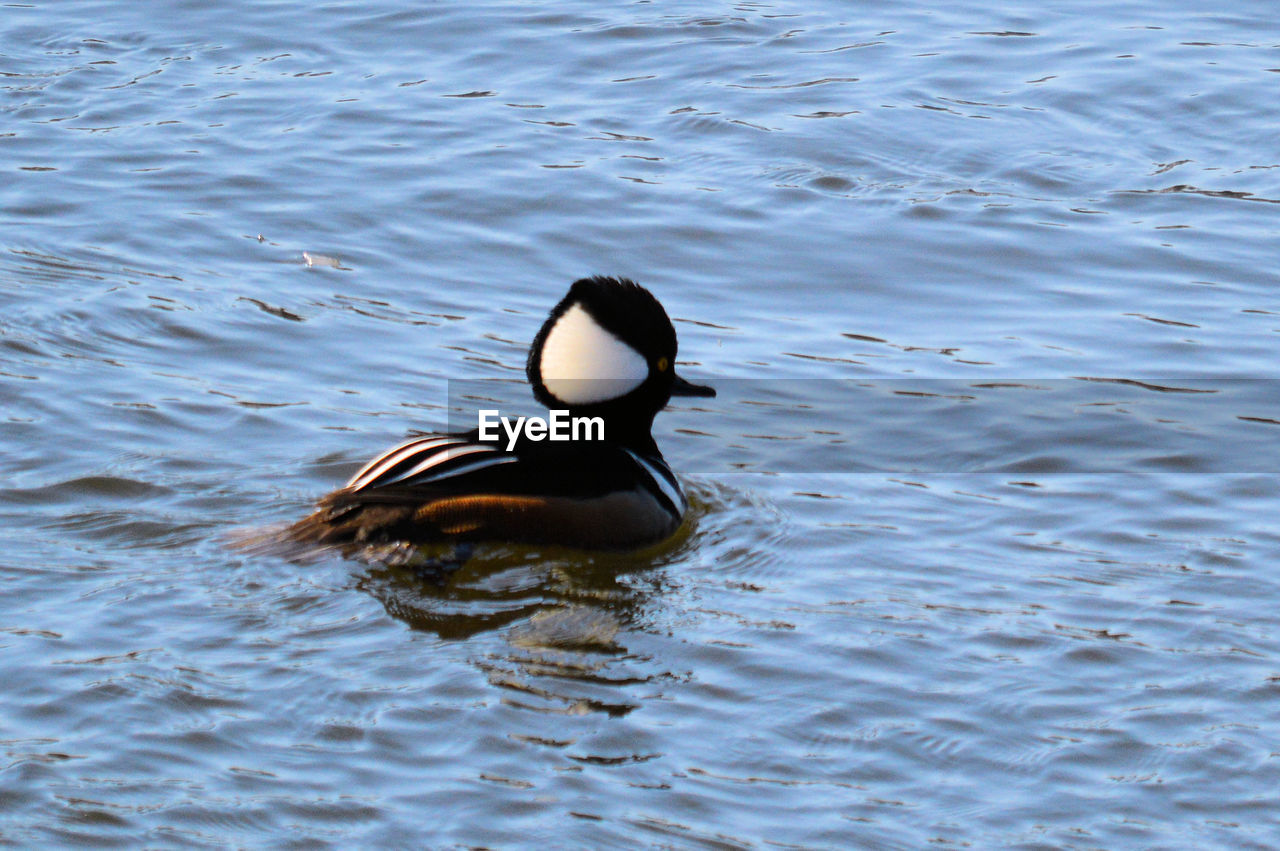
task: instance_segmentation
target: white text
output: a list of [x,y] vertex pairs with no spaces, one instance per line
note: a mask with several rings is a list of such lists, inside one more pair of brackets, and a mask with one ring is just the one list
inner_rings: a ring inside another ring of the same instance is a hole
[[500,414],[498,410],[489,409],[478,411],[479,440],[484,441],[497,441],[501,438],[497,430],[500,424],[507,437],[507,451],[513,450],[522,431],[526,439],[534,441],[548,440],[555,441],[604,440],[604,422],[602,417],[570,417],[568,410],[550,410],[548,419],[518,416],[514,421]]

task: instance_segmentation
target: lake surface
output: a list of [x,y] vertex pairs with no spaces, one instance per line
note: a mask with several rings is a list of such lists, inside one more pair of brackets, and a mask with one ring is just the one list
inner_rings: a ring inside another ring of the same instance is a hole
[[[141,846],[1269,848],[1280,842],[1280,480],[1279,152],[1280,27],[1271,4],[1119,3],[628,3],[33,2],[0,5],[0,844]],[[367,459],[410,432],[470,417],[460,388],[495,379],[518,391],[528,341],[572,279],[594,273],[631,276],[653,289],[677,323],[683,374],[721,389],[718,399],[677,400],[654,433],[692,497],[691,522],[667,545],[625,556],[490,546],[441,586],[381,558],[293,560],[230,543],[299,516]]]

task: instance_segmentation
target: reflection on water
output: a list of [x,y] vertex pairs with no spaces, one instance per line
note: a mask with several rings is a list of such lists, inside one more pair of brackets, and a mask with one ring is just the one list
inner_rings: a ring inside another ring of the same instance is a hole
[[654,683],[683,677],[663,668],[663,662],[628,649],[634,634],[658,628],[666,618],[654,612],[671,606],[664,592],[676,579],[670,575],[695,558],[712,558],[729,578],[769,550],[744,545],[731,530],[743,522],[758,530],[761,542],[781,541],[786,530],[780,516],[756,495],[707,482],[688,482],[690,509],[685,523],[672,539],[646,550],[629,553],[596,553],[557,548],[533,548],[487,543],[461,554],[451,548],[367,547],[354,556],[369,565],[355,580],[355,587],[377,599],[388,614],[412,628],[454,642],[492,631],[502,634],[504,650],[492,649],[476,663],[493,684],[510,693],[504,700],[514,707],[541,712],[576,714],[599,711],[615,717],[636,709]]
[[512,693],[508,701],[541,711],[622,713],[635,707],[624,695],[609,694],[610,687],[630,687],[649,678],[629,673],[614,675],[614,669],[629,662],[622,632],[635,628],[638,614],[645,604],[645,581],[634,579],[637,572],[662,569],[659,564],[641,559],[604,559],[567,553],[518,552],[498,546],[484,546],[453,574],[441,581],[435,575],[427,579],[410,565],[371,568],[356,580],[356,587],[374,596],[391,616],[413,628],[450,640],[468,639],[481,632],[502,630],[507,651],[493,650],[477,663],[492,683]]
[[[638,570],[657,569],[655,562],[641,557],[599,555],[566,551],[522,550],[488,544],[479,546],[469,559],[446,575],[440,575],[436,556],[426,556],[417,551],[388,558],[379,553],[366,554],[376,560],[391,563],[370,569],[356,585],[377,598],[392,616],[416,628],[453,641],[526,620],[550,607],[582,605],[608,612],[614,625],[632,622],[635,607],[640,604],[639,592],[618,580]],[[587,630],[576,641],[585,646],[600,645]]]

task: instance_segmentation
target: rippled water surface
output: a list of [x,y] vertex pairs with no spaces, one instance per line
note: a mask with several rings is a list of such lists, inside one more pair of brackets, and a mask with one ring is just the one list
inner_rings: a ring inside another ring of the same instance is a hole
[[[1277,98],[1280,28],[1270,3],[791,3],[135,3],[35,0],[0,6],[0,842],[15,844],[439,846],[1272,847],[1280,840],[1280,580],[1280,441]],[[651,287],[677,321],[684,374],[722,387],[719,399],[683,400],[658,419],[657,437],[693,499],[692,521],[667,545],[626,556],[488,546],[444,585],[419,579],[398,556],[294,561],[229,543],[299,516],[368,457],[411,431],[448,423],[453,380],[520,379],[528,340],[572,279],[595,272],[631,276]]]

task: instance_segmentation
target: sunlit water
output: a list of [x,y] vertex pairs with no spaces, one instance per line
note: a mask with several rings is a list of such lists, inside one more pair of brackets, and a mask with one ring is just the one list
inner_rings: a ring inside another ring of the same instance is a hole
[[[1280,27],[1269,4],[978,4],[413,4],[34,2],[0,6],[0,648],[0,842],[13,844],[506,846],[1271,847],[1279,838],[1280,644],[1277,640],[1280,393],[1272,389],[1280,316],[1275,264],[1280,172],[1275,140]],[[718,400],[684,400],[658,419],[657,438],[692,496],[691,523],[667,545],[625,556],[488,546],[443,586],[379,558],[290,560],[228,543],[303,514],[314,499],[406,432],[446,425],[454,379],[519,379],[529,339],[572,279],[594,272],[632,276],[651,287],[677,321],[684,374],[722,387]]]

